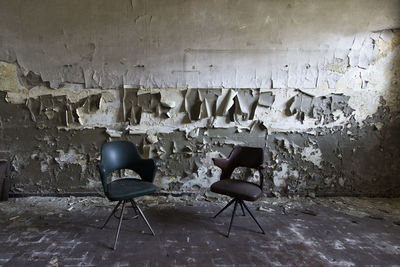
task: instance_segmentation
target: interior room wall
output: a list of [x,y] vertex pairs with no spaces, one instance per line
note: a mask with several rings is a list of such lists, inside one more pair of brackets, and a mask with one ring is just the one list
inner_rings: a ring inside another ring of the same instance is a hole
[[[267,165],[265,192],[272,195],[341,195],[400,196],[400,148],[400,93],[399,88],[400,72],[400,2],[396,0],[313,1],[235,0],[152,0],[89,0],[85,1],[71,0],[12,1],[0,0],[0,150],[13,154],[13,192],[21,193],[99,192],[101,187],[96,166],[100,156],[101,145],[106,141],[125,139],[136,143],[144,156],[158,158],[160,165],[156,183],[164,192],[193,193],[211,196],[207,189],[219,177],[219,169],[212,165],[212,157],[226,157],[234,145],[264,146]],[[239,169],[236,175],[250,174]]]

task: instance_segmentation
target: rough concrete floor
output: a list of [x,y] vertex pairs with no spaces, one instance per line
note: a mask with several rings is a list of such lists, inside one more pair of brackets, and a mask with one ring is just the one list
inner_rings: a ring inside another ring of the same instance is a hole
[[267,235],[260,234],[257,226],[249,216],[236,216],[229,240],[223,235],[227,233],[232,207],[215,219],[210,218],[225,204],[168,197],[146,197],[139,202],[156,233],[155,238],[151,235],[142,221],[137,219],[123,220],[117,251],[111,250],[118,221],[114,217],[103,231],[99,227],[112,209],[111,203],[101,198],[63,198],[29,197],[0,203],[0,266],[201,266],[333,266],[373,265],[384,266],[400,266],[400,199],[332,198],[298,198],[294,199],[278,198],[265,199],[249,206],[265,230]]

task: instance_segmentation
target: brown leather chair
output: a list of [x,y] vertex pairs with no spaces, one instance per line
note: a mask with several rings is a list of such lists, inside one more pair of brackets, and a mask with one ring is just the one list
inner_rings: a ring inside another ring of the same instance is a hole
[[[234,206],[227,236],[228,238],[229,236],[238,203],[240,205],[244,217],[245,216],[244,207],[259,227],[264,235],[265,233],[263,229],[248,208],[244,201],[255,201],[262,195],[263,181],[263,174],[261,170],[265,168],[264,161],[264,153],[262,148],[253,147],[235,146],[227,159],[214,158],[213,160],[215,165],[222,169],[220,180],[211,185],[211,191],[220,194],[229,196],[233,198],[229,203],[214,216],[215,218],[234,202]],[[260,183],[258,184],[245,181],[231,179],[231,175],[236,167],[244,167],[256,169],[260,172]]]

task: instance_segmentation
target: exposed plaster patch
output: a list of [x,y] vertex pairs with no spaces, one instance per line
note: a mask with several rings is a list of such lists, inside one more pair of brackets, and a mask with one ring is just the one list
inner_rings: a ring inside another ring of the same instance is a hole
[[311,162],[315,165],[320,168],[322,168],[321,164],[322,160],[322,153],[320,149],[319,148],[315,148],[313,145],[309,145],[311,146],[304,147],[301,152],[301,155],[303,159]]
[[76,150],[72,148],[66,153],[62,150],[57,150],[58,154],[59,152],[59,156],[54,158],[56,159],[55,160],[59,165],[61,169],[65,167],[65,165],[71,164],[75,164],[80,166],[81,168],[81,174],[86,171],[87,165],[87,159],[85,154],[81,154],[76,151]]
[[211,184],[218,181],[221,174],[221,169],[215,166],[212,160],[214,158],[221,158],[221,153],[214,151],[205,153],[205,157],[200,158],[201,166],[198,168],[196,173],[193,173],[193,178],[188,178],[181,180],[183,189],[188,190],[194,190],[202,188],[210,188]]
[[[10,92],[14,92],[20,94],[25,94],[29,91],[27,89],[21,85],[18,79],[17,70],[17,65],[0,61],[0,85],[1,91]],[[15,103],[19,103],[19,104],[23,103],[25,99],[22,101],[15,101]],[[6,99],[11,102],[8,96]]]
[[36,86],[32,88],[28,89],[21,84],[18,77],[17,65],[0,61],[0,90],[7,92],[6,100],[11,103],[16,104],[23,104],[27,99],[31,98],[36,99],[43,95],[60,96],[65,96],[72,103],[76,103],[92,95],[96,95],[104,93],[106,96],[104,95],[105,101],[113,101],[114,97],[108,92],[106,92],[100,89],[85,89],[82,85],[78,84],[65,84],[63,88],[59,88],[56,90],[48,87],[42,86]]
[[123,132],[121,131],[116,130],[112,129],[106,129],[106,133],[111,137],[116,138],[120,138],[122,136]]
[[337,120],[338,113],[334,113],[339,110],[343,112],[346,118],[354,111],[347,104],[350,97],[341,95],[334,94],[320,97],[315,97],[311,95],[306,94],[300,91],[296,96],[292,98],[288,101],[288,105],[286,110],[288,115],[296,115],[296,118],[302,122],[308,117],[316,119],[316,123],[326,124]]
[[50,170],[49,169],[50,162],[52,159],[51,157],[47,155],[45,159],[40,162],[41,170],[42,173],[44,173]]
[[297,170],[293,170],[289,169],[289,164],[285,163],[282,163],[278,165],[279,167],[277,171],[276,169],[273,173],[273,181],[275,186],[279,188],[285,188],[287,185],[287,180],[291,177],[295,179],[299,178],[299,174]]
[[147,135],[146,140],[151,144],[157,143],[158,141],[157,133],[153,131],[149,131],[148,133],[147,131]]
[[87,182],[85,187],[88,189],[90,189],[100,191],[100,190],[98,189],[102,187],[100,179],[90,178],[90,176],[87,180]]
[[24,166],[24,161],[27,162],[19,155],[15,155],[13,159],[12,160],[12,164],[11,162],[13,170],[17,172],[18,173],[20,173],[22,169]]
[[160,103],[164,106],[168,108],[174,108],[176,105],[175,99],[173,99],[173,96],[166,91],[162,90],[164,91],[160,91],[161,95],[161,98]]

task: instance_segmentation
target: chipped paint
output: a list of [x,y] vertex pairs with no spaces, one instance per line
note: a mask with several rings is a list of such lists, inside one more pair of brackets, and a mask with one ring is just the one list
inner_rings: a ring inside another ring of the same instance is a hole
[[322,168],[321,164],[322,160],[322,153],[318,147],[316,148],[313,146],[306,146],[308,147],[304,147],[301,153],[301,155],[303,159],[311,162],[319,168]]
[[70,149],[67,153],[61,150],[57,150],[58,154],[59,152],[59,156],[55,157],[55,161],[59,164],[60,168],[64,168],[66,165],[71,164],[75,164],[80,166],[83,173],[86,170],[87,166],[86,156],[83,154],[76,153],[78,152],[73,149]]
[[283,188],[287,186],[286,181],[287,180],[291,178],[297,179],[299,177],[299,173],[295,170],[291,170],[289,169],[289,165],[286,163],[281,163],[279,169],[279,170],[274,171],[273,176],[273,181],[275,186],[279,188]]
[[[215,36],[192,43],[200,33],[184,35],[175,47],[161,21],[173,22],[177,15],[152,4],[128,21],[117,25],[131,26],[129,31],[122,27],[118,37],[106,30],[104,36],[113,37],[100,40],[96,33],[90,42],[82,41],[79,47],[67,40],[61,46],[48,42],[48,46],[30,39],[31,48],[39,47],[44,54],[39,61],[33,52],[26,53],[27,45],[12,45],[19,30],[22,39],[28,33],[22,28],[8,33],[7,44],[0,42],[0,123],[0,149],[14,151],[15,187],[30,190],[62,190],[94,190],[96,186],[96,166],[101,146],[105,141],[127,139],[137,144],[143,156],[158,158],[160,165],[157,184],[165,191],[204,192],[219,176],[218,168],[211,164],[210,156],[228,156],[234,145],[263,146],[266,157],[266,189],[269,194],[372,194],[379,184],[379,192],[397,192],[398,155],[397,140],[400,96],[399,92],[400,76],[400,35],[391,11],[399,7],[389,0],[380,20],[369,15],[369,8],[375,4],[359,4],[360,12],[369,16],[355,17],[337,4],[332,11],[353,23],[346,23],[339,19],[328,23],[326,16],[311,25],[304,21],[301,29],[294,34],[287,26],[291,16],[280,16],[278,25],[270,22],[277,19],[271,15],[256,19],[258,13],[253,11],[254,21],[231,22],[232,17],[210,15],[213,27],[206,34],[212,34],[215,25],[220,27]],[[237,4],[255,11],[255,6],[266,7],[265,0],[250,4],[240,0]],[[187,22],[196,19],[196,13],[184,12],[177,21]],[[307,0],[295,9],[300,14],[307,13],[311,4]],[[142,5],[140,0],[128,4],[132,12],[138,12]],[[217,10],[225,10],[226,4],[209,0]],[[108,14],[113,22],[122,20],[119,12]],[[256,180],[258,174],[238,170],[238,176],[246,174]],[[314,7],[322,13],[329,3],[318,3]],[[68,25],[49,25],[49,30],[63,26],[62,32],[68,32]],[[153,39],[149,40],[150,28],[142,29],[138,25],[151,25]],[[208,5],[190,0],[189,2],[201,9]],[[219,34],[233,37],[228,45]],[[133,31],[144,40],[139,42],[130,35]],[[284,1],[268,5],[273,9],[282,6]],[[329,33],[318,25],[334,26]],[[370,19],[382,27],[372,29]],[[6,24],[14,20],[4,13]],[[367,154],[378,155],[379,159],[371,160]],[[38,29],[33,27],[32,34],[39,36]],[[199,30],[210,23],[203,20]],[[109,8],[114,11],[122,8],[116,5]],[[118,40],[118,50],[115,46],[110,40]],[[40,30],[40,36],[47,36],[48,32]],[[236,35],[238,29],[246,35]],[[231,24],[236,26],[232,34]]]

